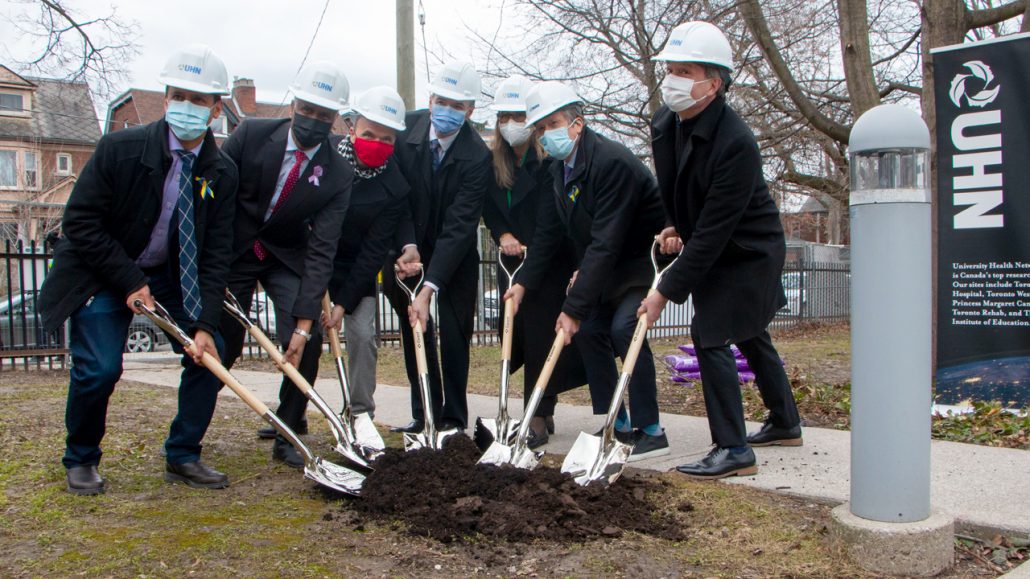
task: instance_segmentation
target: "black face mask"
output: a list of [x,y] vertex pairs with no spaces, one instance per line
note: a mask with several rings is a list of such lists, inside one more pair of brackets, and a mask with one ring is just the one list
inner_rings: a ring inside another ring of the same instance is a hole
[[295,114],[292,120],[292,128],[293,136],[300,148],[307,149],[314,147],[324,141],[330,133],[332,128],[332,123],[319,120],[298,114]]

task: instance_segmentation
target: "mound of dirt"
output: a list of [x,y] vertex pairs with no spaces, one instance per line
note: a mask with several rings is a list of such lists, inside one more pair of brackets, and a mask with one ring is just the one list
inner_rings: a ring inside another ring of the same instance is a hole
[[619,536],[626,530],[672,540],[684,539],[683,525],[672,510],[691,511],[690,504],[666,505],[661,510],[655,502],[662,489],[661,484],[626,474],[608,489],[598,485],[582,488],[570,477],[553,468],[539,467],[533,471],[475,464],[481,453],[468,437],[456,436],[449,439],[444,451],[420,450],[412,452],[390,449],[373,464],[375,471],[365,480],[361,499],[349,506],[374,519],[405,522],[410,532],[446,542],[469,539],[478,535],[521,542],[538,539],[567,541]]

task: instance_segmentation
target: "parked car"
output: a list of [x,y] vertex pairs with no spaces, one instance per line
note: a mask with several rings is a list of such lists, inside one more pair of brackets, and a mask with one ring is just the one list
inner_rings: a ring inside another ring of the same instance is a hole
[[[37,314],[35,306],[36,293],[25,293],[0,297],[0,348],[14,349],[57,348],[64,344],[63,329],[47,334],[43,331],[41,319]],[[154,351],[159,345],[168,343],[168,338],[155,324],[143,315],[135,315],[127,333],[125,351],[130,353]]]
[[804,273],[799,271],[789,271],[782,274],[782,282],[787,300],[787,304],[779,311],[779,315],[790,316],[798,316],[803,313],[806,303],[806,294]]
[[500,309],[499,294],[497,288],[484,293],[483,304],[483,319],[485,324],[488,329],[494,330],[499,327],[501,311]]

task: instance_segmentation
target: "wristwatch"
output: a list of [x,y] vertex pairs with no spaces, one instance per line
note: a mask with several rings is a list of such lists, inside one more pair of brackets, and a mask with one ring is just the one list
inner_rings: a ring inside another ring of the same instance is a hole
[[293,332],[295,334],[300,335],[304,337],[306,341],[310,341],[311,337],[312,337],[311,333],[300,328],[295,328]]

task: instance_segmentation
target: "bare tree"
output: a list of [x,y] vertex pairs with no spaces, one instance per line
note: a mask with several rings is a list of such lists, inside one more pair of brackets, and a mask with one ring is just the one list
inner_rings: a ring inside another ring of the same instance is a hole
[[109,96],[117,83],[126,77],[125,65],[137,54],[136,41],[136,25],[119,19],[113,10],[104,16],[87,16],[74,9],[67,0],[32,0],[23,2],[29,9],[8,18],[20,33],[31,39],[41,47],[36,54],[20,64],[34,74],[85,81],[99,97]]

